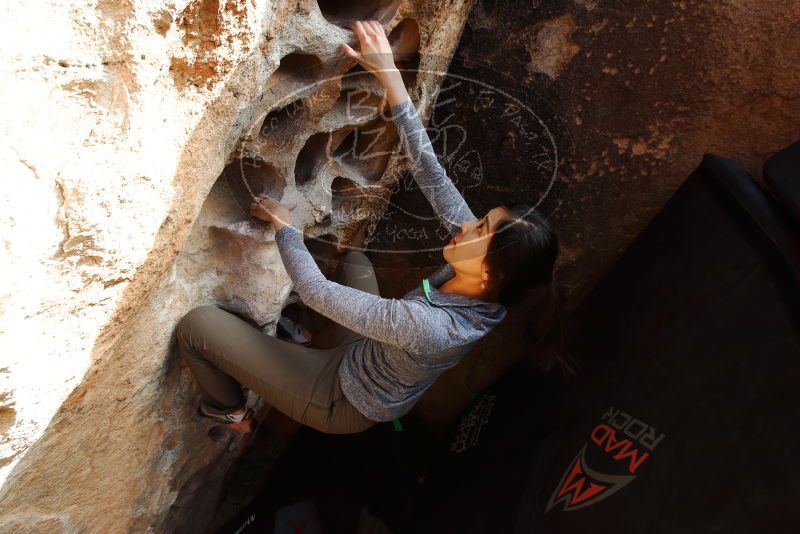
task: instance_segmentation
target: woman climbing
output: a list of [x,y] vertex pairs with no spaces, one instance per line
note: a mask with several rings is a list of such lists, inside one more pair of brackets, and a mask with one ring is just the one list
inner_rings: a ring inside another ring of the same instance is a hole
[[179,349],[202,390],[201,414],[243,432],[252,429],[252,410],[247,410],[242,384],[260,395],[273,408],[308,426],[327,433],[356,433],[380,422],[391,421],[407,413],[442,372],[458,363],[474,344],[503,320],[509,307],[519,304],[531,288],[554,288],[553,269],[558,252],[558,238],[540,214],[526,206],[496,207],[477,220],[439,163],[393,59],[391,47],[379,21],[357,21],[352,27],[359,41],[360,52],[343,43],[341,51],[379,79],[385,89],[391,116],[408,149],[414,177],[436,212],[455,234],[442,251],[446,264],[401,299],[381,298],[371,263],[362,252],[350,252],[341,259],[333,282],[324,277],[304,244],[302,231],[293,224],[290,206],[261,195],[251,206],[251,215],[274,224],[276,245],[296,291],[306,306],[338,323],[338,345],[331,349],[310,348],[271,337],[232,314],[211,305],[193,309],[181,319],[177,331]]

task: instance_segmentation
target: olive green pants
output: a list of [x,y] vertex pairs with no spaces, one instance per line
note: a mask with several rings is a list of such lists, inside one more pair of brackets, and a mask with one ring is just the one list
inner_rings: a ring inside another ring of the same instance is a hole
[[[337,371],[348,345],[363,337],[337,323],[334,334],[336,346],[329,349],[317,349],[294,344],[268,335],[236,316],[214,306],[201,306],[191,310],[178,323],[176,334],[179,351],[198,383],[203,400],[208,407],[221,414],[236,411],[245,403],[242,385],[259,394],[269,405],[295,420],[325,433],[346,434],[363,431],[376,423],[359,412],[343,395]],[[350,252],[341,258],[333,278],[340,283],[375,294],[379,294],[372,264],[362,252]]]

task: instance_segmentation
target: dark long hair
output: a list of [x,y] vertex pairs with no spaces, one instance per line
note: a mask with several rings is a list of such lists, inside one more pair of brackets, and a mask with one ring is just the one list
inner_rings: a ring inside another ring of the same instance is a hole
[[542,214],[528,205],[520,204],[507,208],[512,216],[497,225],[488,248],[486,262],[490,277],[490,284],[494,285],[498,301],[508,307],[507,322],[516,327],[523,362],[547,371],[558,365],[565,376],[574,373],[572,362],[567,351],[565,315],[565,289],[555,278],[554,269],[559,252],[559,241],[551,225]]

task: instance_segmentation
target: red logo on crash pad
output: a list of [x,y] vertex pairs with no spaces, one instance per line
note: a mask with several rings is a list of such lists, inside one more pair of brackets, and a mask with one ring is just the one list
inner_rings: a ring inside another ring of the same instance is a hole
[[[653,427],[626,413],[611,407],[601,418],[602,422],[593,428],[588,441],[570,464],[548,502],[546,512],[553,508],[558,504],[562,504],[561,511],[569,511],[587,507],[604,499],[617,492],[636,478],[637,472],[650,456],[655,448],[664,439],[665,433],[657,434]],[[614,468],[615,474],[594,470],[588,464],[586,459],[589,455],[600,460],[604,466],[610,465]]]

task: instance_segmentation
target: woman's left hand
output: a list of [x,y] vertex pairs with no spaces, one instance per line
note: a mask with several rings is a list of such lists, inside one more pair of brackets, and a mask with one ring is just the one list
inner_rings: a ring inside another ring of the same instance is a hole
[[296,203],[284,204],[273,199],[263,193],[258,195],[250,205],[250,214],[255,217],[266,222],[273,222],[276,232],[285,226],[292,225],[293,223],[290,212],[296,208]]
[[340,48],[346,56],[356,61],[360,66],[380,79],[389,73],[397,71],[390,42],[381,23],[375,20],[354,21],[350,26],[359,41],[360,51],[356,51],[346,43],[341,44]]

